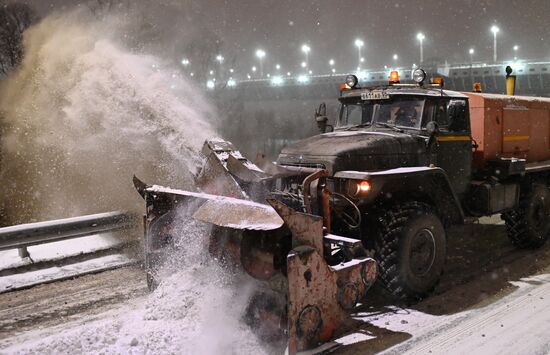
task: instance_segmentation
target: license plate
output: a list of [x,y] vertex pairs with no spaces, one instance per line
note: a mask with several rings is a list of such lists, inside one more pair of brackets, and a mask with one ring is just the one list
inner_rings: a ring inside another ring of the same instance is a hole
[[361,99],[364,100],[379,100],[390,99],[390,96],[384,91],[369,91],[367,92],[362,92],[361,95]]

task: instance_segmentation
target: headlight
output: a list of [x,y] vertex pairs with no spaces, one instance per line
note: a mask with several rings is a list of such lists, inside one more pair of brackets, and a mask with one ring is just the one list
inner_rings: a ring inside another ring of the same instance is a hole
[[357,182],[356,196],[357,195],[364,194],[369,192],[372,188],[371,183],[368,181],[365,180]]
[[413,73],[413,79],[416,83],[421,84],[425,81],[426,77],[427,76],[425,71],[422,69],[416,69]]
[[346,78],[346,83],[350,88],[354,88],[358,83],[358,78],[354,75],[348,75]]

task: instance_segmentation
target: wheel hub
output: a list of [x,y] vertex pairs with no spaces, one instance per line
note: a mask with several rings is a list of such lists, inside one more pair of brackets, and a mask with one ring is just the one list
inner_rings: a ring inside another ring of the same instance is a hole
[[423,228],[414,235],[411,242],[410,265],[412,273],[417,276],[425,276],[431,269],[435,260],[435,239],[432,231],[427,228]]

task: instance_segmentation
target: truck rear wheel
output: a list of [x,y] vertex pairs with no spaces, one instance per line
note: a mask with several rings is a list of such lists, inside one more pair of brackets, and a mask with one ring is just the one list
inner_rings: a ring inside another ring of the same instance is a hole
[[550,191],[545,185],[535,185],[530,193],[521,199],[519,206],[514,210],[501,214],[506,224],[507,233],[513,244],[520,248],[537,248],[542,246],[546,241],[550,233]]
[[402,300],[418,300],[429,294],[438,283],[443,270],[446,254],[446,238],[444,228],[440,220],[429,205],[416,202],[410,202],[393,208],[387,211],[378,219],[379,223],[375,244],[376,259],[379,263],[379,280],[386,289],[396,298]]

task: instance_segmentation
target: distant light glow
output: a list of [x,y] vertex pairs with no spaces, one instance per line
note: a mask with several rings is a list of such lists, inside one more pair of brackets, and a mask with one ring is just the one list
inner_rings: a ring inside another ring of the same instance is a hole
[[307,44],[303,44],[301,48],[302,51],[307,54],[309,53],[311,49]]
[[291,76],[291,72],[287,72],[287,76]]
[[254,66],[251,68],[252,72],[256,72],[257,68]]
[[227,83],[227,86],[230,87],[235,87],[236,85],[236,81],[233,79],[229,79]]
[[185,58],[183,60],[182,58],[181,64],[185,66],[189,65],[190,63],[189,59]]
[[305,83],[309,82],[309,77],[305,75],[299,75],[297,79],[298,83]]
[[278,70],[282,67],[278,64],[275,65],[277,66],[275,66],[277,70]]
[[208,80],[207,83],[207,88],[210,89],[214,89],[215,85],[214,81],[212,80]]
[[514,51],[518,51],[519,47],[518,45],[514,45],[513,48]]
[[307,64],[306,62],[302,62],[301,65],[302,68],[304,68],[308,65]]
[[416,37],[418,40],[422,42],[425,38],[425,35],[422,33],[418,33]]
[[368,77],[368,73],[364,71],[358,70],[356,74],[357,78],[360,80],[366,80]]
[[251,79],[251,75],[249,74],[247,74],[247,79]]
[[211,69],[209,72],[210,75],[213,75],[214,73],[213,69],[212,71]]
[[194,77],[194,73],[192,71],[190,74],[191,77]]
[[309,70],[309,73],[310,75],[313,74],[312,70]]
[[394,62],[395,60],[399,60],[397,59],[399,58],[397,54],[394,54],[393,57]]
[[216,59],[219,63],[222,63],[224,61],[224,57],[222,55],[218,55],[217,54]]
[[492,33],[496,35],[500,30],[499,27],[498,27],[495,25],[493,25],[490,29]]
[[271,79],[271,83],[274,85],[282,85],[284,82],[283,78],[279,76],[275,76]]
[[269,72],[266,76],[267,76],[268,79],[270,76]]
[[336,71],[336,69],[334,68],[332,68],[332,73],[335,73]]
[[229,69],[230,74],[231,73],[234,73],[234,69],[230,68],[232,69]]
[[266,56],[266,52],[263,50],[262,49],[258,49],[256,52],[256,56],[260,59],[264,58]]
[[334,66],[335,62],[334,59],[330,59],[329,61],[329,65],[332,66]]
[[362,63],[366,60],[362,57],[360,59],[361,64]]
[[469,54],[471,55],[475,53],[475,50],[472,48],[469,49]]
[[507,64],[511,66],[513,70],[517,72],[517,71],[524,70],[525,68],[524,64],[519,62],[515,62]]
[[364,46],[364,42],[360,39],[356,39],[354,43],[356,47],[360,48]]

